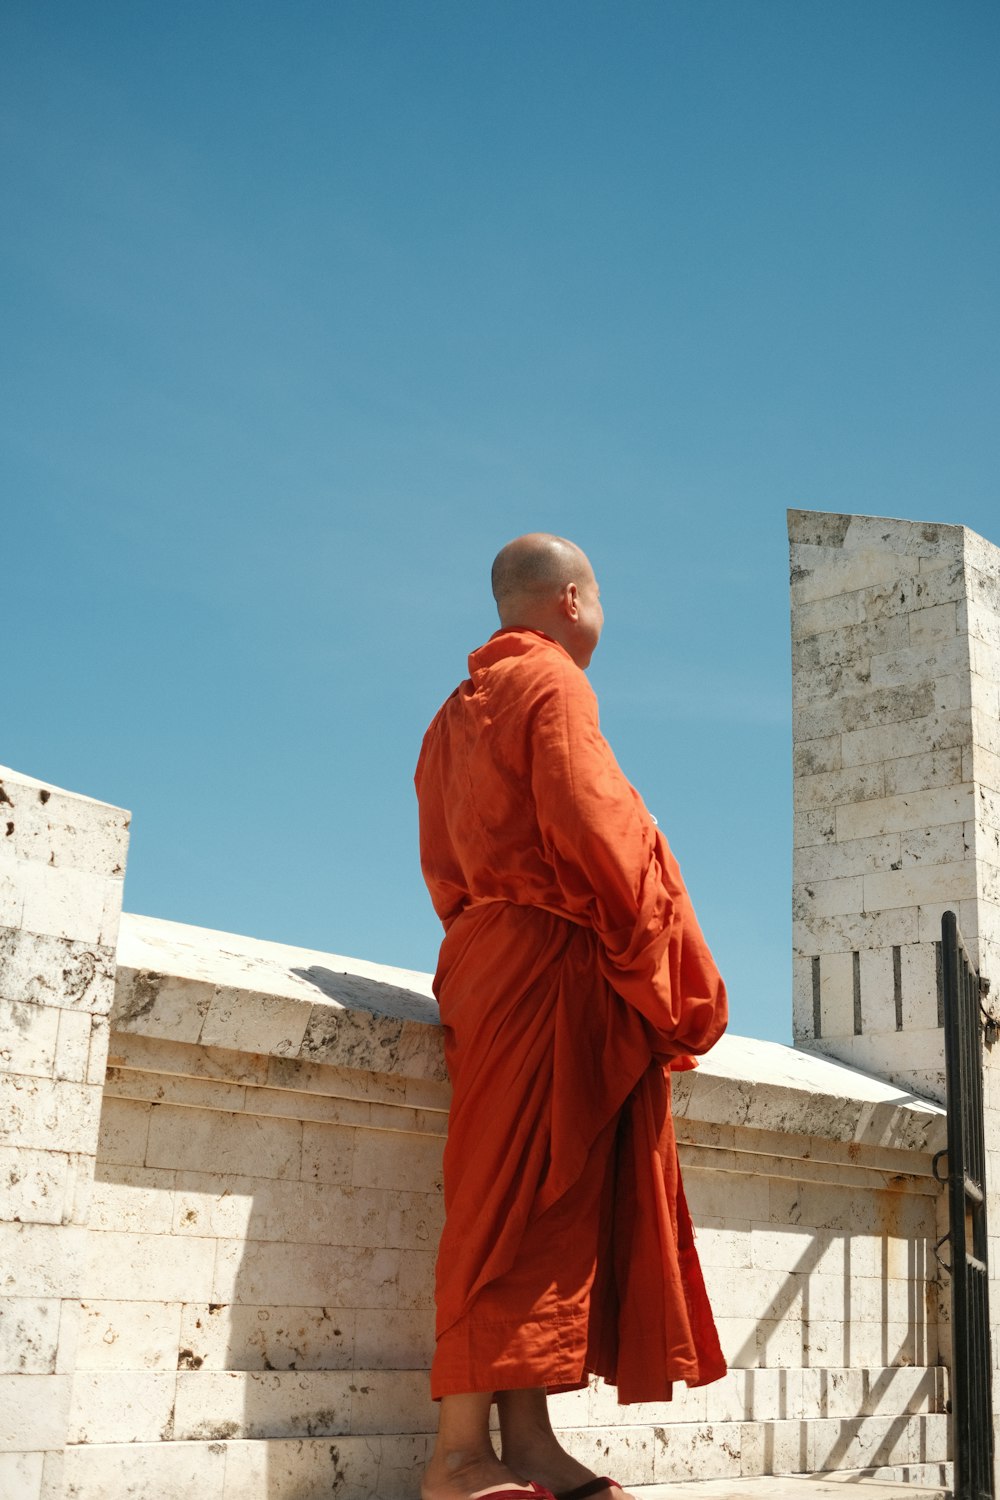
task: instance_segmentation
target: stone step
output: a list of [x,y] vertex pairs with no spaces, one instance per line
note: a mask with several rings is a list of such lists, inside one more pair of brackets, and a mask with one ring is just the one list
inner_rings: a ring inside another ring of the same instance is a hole
[[639,1500],[847,1500],[846,1484],[851,1486],[850,1494],[859,1492],[864,1500],[950,1500],[951,1490],[938,1484],[919,1484],[875,1478],[845,1472],[837,1475],[801,1475],[781,1477],[767,1476],[739,1481],[715,1480],[652,1486],[633,1486],[631,1492]]
[[[101,1500],[128,1495],[133,1500],[227,1500],[331,1500],[418,1500],[420,1477],[433,1441],[428,1435],[412,1435],[253,1440],[216,1440],[74,1445],[65,1453],[64,1494],[67,1500]],[[845,1483],[864,1490],[867,1500],[945,1500],[948,1492],[941,1482],[947,1471],[945,1464],[903,1463],[890,1467],[816,1474],[791,1474],[780,1477],[743,1475],[653,1483],[652,1466],[626,1470],[586,1445],[573,1447],[596,1470],[618,1476],[639,1500],[833,1500],[850,1500]]]
[[[712,1386],[693,1391],[679,1389],[673,1402],[619,1406],[613,1389],[599,1384],[551,1398],[553,1426],[577,1434],[589,1433],[624,1465],[639,1434],[654,1448],[671,1448],[680,1464],[675,1476],[706,1477],[679,1457],[685,1445],[695,1453],[714,1446],[727,1454],[725,1473],[814,1471],[889,1461],[881,1453],[855,1452],[861,1431],[877,1446],[910,1417],[922,1415],[943,1429],[946,1391],[943,1368],[902,1366],[882,1369],[734,1370]],[[177,1369],[77,1369],[73,1384],[70,1441],[103,1444],[169,1438],[185,1441],[429,1433],[437,1427],[437,1413],[423,1369],[256,1370],[212,1368],[204,1365]],[[939,1457],[944,1447],[937,1440],[930,1451],[905,1453],[905,1462]]]

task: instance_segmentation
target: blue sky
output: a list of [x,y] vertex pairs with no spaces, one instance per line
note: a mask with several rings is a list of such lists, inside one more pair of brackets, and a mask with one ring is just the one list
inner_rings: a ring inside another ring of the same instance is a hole
[[673,843],[731,991],[734,1031],[784,1040],[790,1036],[790,730],[785,509],[789,505],[964,523],[999,541],[997,296],[1000,13],[994,4],[916,0],[593,0],[159,4],[9,0],[0,19],[0,118],[3,175],[0,528],[4,709],[0,761],[134,811],[127,909],[414,967],[433,968],[439,934],[419,876],[411,776],[423,729],[495,622],[487,572],[498,546],[528,528],[567,533],[589,551],[601,581],[608,623],[592,672],[607,735]]

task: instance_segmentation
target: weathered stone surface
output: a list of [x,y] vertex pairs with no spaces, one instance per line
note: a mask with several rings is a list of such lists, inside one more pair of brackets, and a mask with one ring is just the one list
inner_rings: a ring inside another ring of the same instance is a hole
[[11,1002],[80,1009],[94,1014],[105,1015],[110,1009],[114,991],[114,948],[17,930],[0,930],[0,996]]
[[[227,1462],[226,1444],[218,1443],[157,1443],[72,1446],[65,1452],[65,1500],[108,1500],[112,1496],[156,1496],[158,1500],[224,1500],[224,1485]],[[266,1455],[262,1453],[264,1480],[255,1490],[231,1488],[225,1500],[236,1500],[237,1495],[267,1494]]]

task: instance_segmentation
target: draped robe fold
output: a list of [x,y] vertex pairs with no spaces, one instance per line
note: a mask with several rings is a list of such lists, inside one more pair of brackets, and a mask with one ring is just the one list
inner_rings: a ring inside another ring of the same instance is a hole
[[437,1263],[433,1395],[523,1387],[576,1388],[593,1373],[616,1385],[620,1402],[669,1399],[673,1380],[705,1385],[725,1372],[684,1198],[670,1107],[670,1074],[712,1046],[727,1024],[726,997],[673,856],[600,731],[596,699],[583,672],[558,644],[536,631],[502,629],[469,658],[470,676],[444,704],[426,734],[416,772],[423,872],[445,933],[435,980],[453,1094],[444,1160],[445,1220]]

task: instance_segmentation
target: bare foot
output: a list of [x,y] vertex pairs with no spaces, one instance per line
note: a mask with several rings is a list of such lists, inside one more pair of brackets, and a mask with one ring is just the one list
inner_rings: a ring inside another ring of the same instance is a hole
[[477,1457],[458,1465],[449,1465],[435,1454],[426,1470],[421,1485],[421,1500],[478,1500],[489,1500],[490,1491],[517,1489],[523,1489],[526,1500],[533,1500],[535,1493],[528,1482],[495,1457]]
[[[596,1479],[597,1475],[565,1451],[552,1434],[539,1433],[518,1443],[515,1451],[509,1441],[504,1447],[503,1460],[511,1463],[518,1472],[527,1474],[550,1490],[557,1496]],[[635,1500],[634,1496],[615,1485],[595,1492],[588,1500]]]

